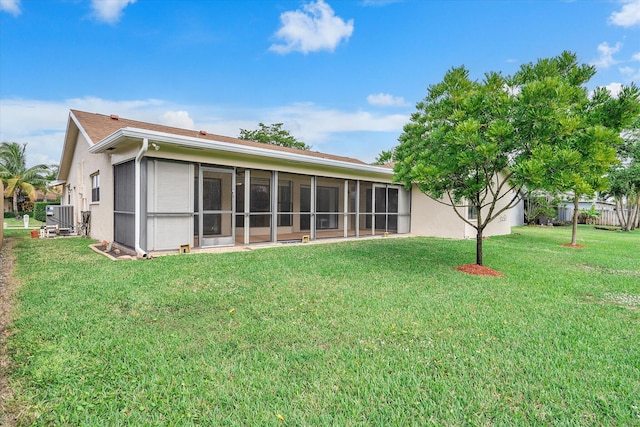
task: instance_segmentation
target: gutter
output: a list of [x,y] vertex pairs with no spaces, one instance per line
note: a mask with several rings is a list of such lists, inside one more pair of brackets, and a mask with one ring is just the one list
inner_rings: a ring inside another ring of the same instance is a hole
[[134,228],[134,244],[136,253],[140,258],[146,259],[148,255],[146,251],[142,249],[140,245],[141,225],[141,176],[140,163],[142,158],[148,149],[148,140],[146,137],[142,139],[142,146],[135,159],[135,198],[134,221],[135,221]]

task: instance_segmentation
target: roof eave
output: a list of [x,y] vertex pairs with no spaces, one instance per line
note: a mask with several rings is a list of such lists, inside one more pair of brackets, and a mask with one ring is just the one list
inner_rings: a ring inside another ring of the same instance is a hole
[[124,138],[147,138],[153,141],[167,143],[186,148],[202,149],[248,155],[258,155],[268,158],[335,168],[348,169],[354,171],[374,173],[386,175],[393,175],[393,170],[381,166],[353,163],[332,159],[314,157],[302,154],[277,151],[266,148],[244,146],[216,140],[204,140],[197,138],[177,135],[161,132],[126,127],[118,130],[89,148],[90,153],[102,153],[117,146]]

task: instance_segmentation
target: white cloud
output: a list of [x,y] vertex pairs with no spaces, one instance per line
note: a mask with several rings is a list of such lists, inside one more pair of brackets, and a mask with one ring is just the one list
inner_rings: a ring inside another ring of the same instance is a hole
[[618,42],[615,46],[609,46],[608,42],[604,42],[599,45],[597,49],[600,55],[598,59],[593,62],[593,64],[600,68],[607,68],[617,63],[617,61],[612,57],[615,53],[619,52],[622,47],[622,44]]
[[640,79],[640,69],[638,69],[628,66],[621,66],[623,67],[619,67],[619,69],[620,73],[624,75],[627,80],[632,81]]
[[617,97],[621,90],[623,85],[617,82],[613,82],[608,85],[604,86],[610,93],[613,97]]
[[407,105],[403,97],[395,97],[389,94],[381,93],[376,94],[372,94],[367,97],[367,102],[372,105],[379,106],[405,106]]
[[0,99],[0,140],[27,143],[27,161],[29,165],[40,163],[50,164],[59,162],[70,109],[75,109],[109,115],[116,114],[125,118],[191,129],[204,130],[212,133],[234,137],[238,136],[240,128],[255,129],[258,123],[284,123],[286,128],[297,138],[312,146],[314,150],[372,161],[379,151],[394,145],[403,127],[409,121],[410,111],[403,114],[380,114],[368,111],[349,111],[329,109],[310,103],[300,103],[264,109],[234,109],[227,106],[179,105],[157,99],[117,101],[91,97],[62,100],[56,102],[28,99]]
[[91,4],[95,17],[100,20],[110,24],[114,24],[120,20],[123,11],[125,7],[136,2],[136,0],[91,0]]
[[[266,119],[262,119],[263,122],[284,122],[291,133],[308,144],[323,144],[331,141],[335,134],[349,132],[397,132],[398,136],[409,119],[409,114],[393,114],[389,115],[377,114],[366,111],[353,111],[353,112],[322,108],[311,103],[300,103],[292,105],[276,108],[266,112]],[[338,151],[333,154],[340,154]]]
[[609,23],[615,25],[625,27],[630,27],[640,25],[640,0],[626,0],[624,5],[621,10],[613,13],[611,15],[609,18]]
[[161,118],[161,124],[168,126],[186,129],[195,129],[195,124],[193,120],[189,115],[188,111],[184,111],[168,111],[163,114]]
[[631,60],[633,61],[640,61],[640,52],[633,54]]
[[2,11],[6,12],[15,16],[19,15],[21,12],[20,5],[20,1],[22,0],[0,0],[0,11]]
[[350,37],[354,28],[353,19],[346,22],[335,14],[332,8],[322,0],[317,0],[304,5],[302,10],[288,11],[281,14],[280,19],[282,26],[275,34],[276,38],[282,40],[283,44],[271,44],[269,50],[282,54],[286,54],[295,51],[305,53],[326,50],[333,52],[341,41]]

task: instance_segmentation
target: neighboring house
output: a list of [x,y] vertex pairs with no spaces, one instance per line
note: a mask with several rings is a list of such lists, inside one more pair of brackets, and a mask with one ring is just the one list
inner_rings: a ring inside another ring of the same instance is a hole
[[[599,213],[611,212],[611,217],[614,217],[613,212],[615,212],[616,208],[615,202],[609,201],[602,201],[595,198],[582,197],[579,201],[579,206],[578,204],[579,211],[585,210],[589,210],[593,207]],[[561,197],[564,202],[558,206],[558,219],[561,221],[572,221],[574,209],[573,200],[573,194],[568,194]]]
[[[183,245],[199,248],[267,242],[279,242],[381,235],[391,233],[458,238],[475,237],[475,231],[454,215],[451,208],[432,200],[414,188],[410,192],[393,182],[393,171],[387,167],[370,165],[351,158],[274,146],[196,131],[175,128],[110,116],[71,110],[69,117],[57,181],[49,185],[63,185],[62,205],[73,205],[76,225],[90,212],[90,237],[133,249],[142,256],[155,251],[176,250]],[[508,211],[486,229],[486,235],[510,233],[511,219]]]
[[[36,190],[36,197],[34,202],[55,202],[60,195],[54,188],[52,191],[45,192],[41,190]],[[18,206],[20,212],[28,210],[24,208],[29,207],[30,210],[33,207],[28,197],[24,195],[21,195],[18,200]],[[4,197],[4,201],[3,212],[11,212],[13,209],[13,196],[7,196],[5,193]],[[24,206],[22,205],[28,202],[28,206]]]

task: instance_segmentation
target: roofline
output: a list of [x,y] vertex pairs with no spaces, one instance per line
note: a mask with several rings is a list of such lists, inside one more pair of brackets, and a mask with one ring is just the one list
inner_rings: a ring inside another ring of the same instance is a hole
[[92,140],[87,133],[82,125],[73,112],[71,109],[70,114],[70,119],[73,120],[79,131],[83,136],[87,142],[89,146],[91,146],[93,141]]
[[300,162],[319,165],[387,175],[392,175],[394,170],[375,165],[360,164],[331,159],[310,156],[303,154],[277,151],[266,148],[244,146],[226,142],[208,139],[207,140],[161,132],[129,127],[125,127],[118,130],[89,148],[90,153],[101,153],[118,145],[120,138],[148,138],[153,141],[169,143],[187,148],[214,150],[249,155],[260,155],[264,157],[295,162]]

